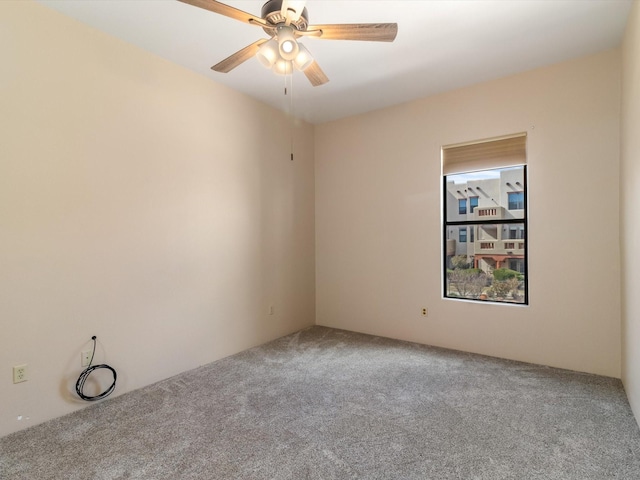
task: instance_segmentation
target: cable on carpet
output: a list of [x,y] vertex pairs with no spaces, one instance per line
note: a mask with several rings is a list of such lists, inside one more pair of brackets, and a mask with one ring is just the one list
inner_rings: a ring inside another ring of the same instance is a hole
[[[96,346],[96,336],[92,336],[93,344],[93,351],[88,366],[80,375],[76,383],[76,392],[80,398],[86,401],[93,401],[102,399],[111,394],[114,390],[116,385],[117,373],[112,367],[106,364],[95,365],[91,366],[95,354]],[[99,369],[109,369],[113,375],[113,382],[110,387],[98,395],[90,396],[84,394],[84,385],[91,373]]]

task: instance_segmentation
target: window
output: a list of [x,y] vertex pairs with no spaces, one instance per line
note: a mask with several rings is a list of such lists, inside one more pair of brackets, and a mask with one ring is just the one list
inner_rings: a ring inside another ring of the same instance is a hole
[[522,259],[510,259],[509,264],[509,268],[514,271],[516,271],[520,273],[524,273],[524,263]]
[[[520,304],[528,304],[526,194],[527,190],[526,161],[526,134],[519,134],[494,140],[444,147],[442,152],[443,168],[443,254],[444,258],[443,293],[446,298]],[[461,192],[469,192],[469,213],[475,213],[467,218],[459,216],[467,213],[467,199],[460,199]]]
[[511,225],[513,226],[509,226],[509,234],[508,238],[511,239],[524,239],[524,227],[520,226],[515,226]]
[[458,202],[458,213],[461,215],[466,215],[467,212],[466,199],[459,199]]
[[476,197],[470,197],[469,199],[470,213],[473,213],[475,209],[478,205],[479,197],[475,196]]
[[524,209],[524,192],[520,191],[518,192],[508,192],[508,210],[517,210]]

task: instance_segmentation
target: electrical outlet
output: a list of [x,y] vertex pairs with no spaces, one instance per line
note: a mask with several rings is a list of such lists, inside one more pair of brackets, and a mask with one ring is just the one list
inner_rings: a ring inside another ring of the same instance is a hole
[[88,350],[86,351],[82,351],[81,354],[81,366],[84,367],[88,367],[90,364],[92,355],[92,351]]
[[424,317],[428,316],[428,309],[425,307],[423,307],[421,311],[422,316],[424,316]]
[[268,315],[274,315],[274,308],[273,306],[269,306],[268,311]]
[[18,365],[13,367],[13,383],[20,383],[28,380],[27,369],[27,364],[22,364],[24,365]]

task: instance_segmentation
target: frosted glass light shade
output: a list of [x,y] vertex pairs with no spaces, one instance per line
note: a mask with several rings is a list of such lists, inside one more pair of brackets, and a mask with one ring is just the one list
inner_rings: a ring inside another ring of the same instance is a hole
[[279,58],[272,67],[272,71],[277,74],[282,75],[292,74],[293,68],[292,61],[286,60],[282,58]]
[[313,63],[314,59],[307,48],[302,44],[298,42],[299,51],[294,61],[294,65],[298,70],[303,71]]
[[295,38],[292,27],[282,26],[277,29],[277,36],[279,47],[279,52],[281,57],[286,60],[294,60],[298,54],[299,48],[298,44]]
[[271,68],[275,64],[279,57],[278,48],[279,50],[278,42],[273,38],[261,45],[256,55],[261,64],[267,68]]

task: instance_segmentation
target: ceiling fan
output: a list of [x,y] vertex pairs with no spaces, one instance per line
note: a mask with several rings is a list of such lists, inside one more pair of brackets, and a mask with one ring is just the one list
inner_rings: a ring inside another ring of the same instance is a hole
[[307,9],[305,7],[306,0],[269,0],[262,6],[261,18],[214,0],[178,0],[184,3],[198,7],[253,25],[261,27],[272,38],[258,40],[228,57],[212,67],[214,71],[227,73],[255,55],[263,65],[280,74],[291,74],[294,68],[302,71],[313,86],[318,86],[328,82],[328,78],[303,44],[297,41],[301,37],[313,37],[323,39],[393,42],[397,34],[397,23],[373,23],[309,25]]

